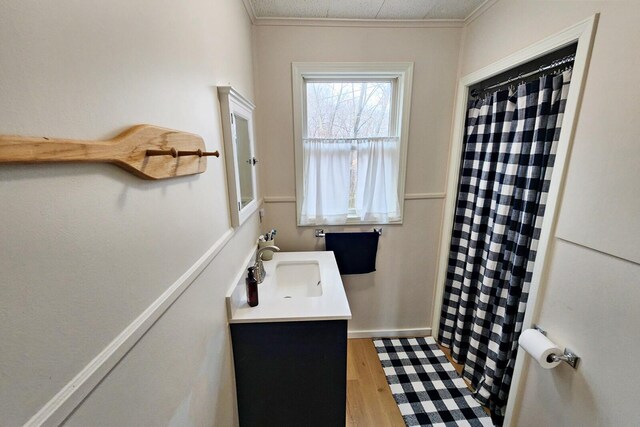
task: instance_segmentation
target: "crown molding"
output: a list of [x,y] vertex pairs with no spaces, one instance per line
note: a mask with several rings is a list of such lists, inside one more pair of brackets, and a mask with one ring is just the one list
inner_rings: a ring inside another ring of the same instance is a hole
[[499,0],[487,0],[484,2],[468,15],[464,20],[464,26],[466,26],[472,22],[483,14],[495,4]]
[[251,0],[242,0],[243,3],[250,20],[253,25],[256,25],[256,16],[255,11],[251,2]]
[[[362,27],[385,28],[459,28],[463,27],[465,20],[459,19],[425,20],[421,19],[411,20],[377,19],[354,19],[332,18],[255,18],[254,26],[304,26],[327,27]],[[250,0],[242,0],[247,2]]]
[[466,18],[462,19],[361,19],[339,18],[304,18],[282,17],[257,17],[253,6],[251,0],[242,0],[242,1],[253,26],[306,26],[329,27],[356,27],[389,28],[461,28],[472,22],[483,14],[495,4],[499,0],[487,0],[470,13]]

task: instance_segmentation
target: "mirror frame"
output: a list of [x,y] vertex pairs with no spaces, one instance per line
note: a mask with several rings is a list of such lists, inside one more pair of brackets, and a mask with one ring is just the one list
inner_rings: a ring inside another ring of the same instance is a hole
[[234,228],[243,224],[249,216],[255,212],[259,206],[255,162],[252,166],[251,182],[253,190],[253,200],[243,207],[241,205],[241,192],[237,151],[237,146],[235,142],[235,115],[239,116],[248,121],[251,157],[255,161],[255,142],[253,120],[253,112],[255,105],[230,86],[217,86],[218,93],[221,109],[222,125],[224,145],[224,152],[227,180],[227,186],[231,223]]

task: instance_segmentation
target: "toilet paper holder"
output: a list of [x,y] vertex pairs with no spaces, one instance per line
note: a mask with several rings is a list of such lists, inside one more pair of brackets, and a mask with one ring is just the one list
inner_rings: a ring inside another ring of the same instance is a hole
[[[566,347],[562,355],[553,354],[549,356],[549,361],[553,362],[558,361],[562,361],[566,363],[574,369],[577,369],[577,367],[580,357],[576,355],[573,351]],[[533,329],[537,330],[544,335],[547,336],[547,332],[543,329],[537,325],[533,325]]]
[[581,357],[578,356],[569,349],[565,347],[563,355],[550,355],[549,357],[554,361],[564,361],[573,368],[576,369],[579,361]]

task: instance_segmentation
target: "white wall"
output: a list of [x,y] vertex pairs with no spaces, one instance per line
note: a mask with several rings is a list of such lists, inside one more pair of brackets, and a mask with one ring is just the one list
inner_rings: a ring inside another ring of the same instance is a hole
[[[615,357],[638,354],[640,318],[634,311],[639,289],[639,146],[635,140],[640,86],[634,83],[640,59],[634,50],[640,35],[636,22],[640,7],[635,1],[500,1],[468,26],[462,41],[459,28],[418,28],[258,27],[254,29],[258,139],[265,197],[285,197],[283,203],[268,203],[265,228],[278,227],[278,244],[286,250],[323,249],[323,242],[313,237],[313,229],[295,227],[295,216],[290,62],[295,61],[415,61],[406,193],[413,194],[443,193],[459,47],[463,41],[462,74],[467,74],[600,11],[600,20],[569,168],[559,226],[539,321],[559,343],[571,347],[584,358],[578,371],[528,369],[515,425],[637,425],[632,365],[610,364]],[[142,181],[111,165],[0,165],[0,391],[0,425],[22,425],[229,229],[223,162],[211,158],[206,174],[161,182]],[[209,149],[222,149],[222,138],[215,84],[231,84],[253,98],[250,22],[240,1],[113,1],[106,3],[65,0],[54,3],[8,0],[0,5],[0,133],[105,139],[136,123],[149,123],[201,134]],[[206,269],[68,419],[68,425],[232,425],[236,423],[232,375],[223,296],[250,249],[259,226],[255,215],[244,225]],[[350,328],[355,331],[429,328],[442,209],[442,198],[406,200],[404,225],[384,227],[376,274],[344,279],[354,316]]]
[[[261,145],[259,151],[262,168],[261,183],[266,203],[265,228],[275,227],[278,231],[277,243],[283,250],[324,250],[324,242],[313,235],[313,227],[296,227],[296,221],[291,68],[291,62],[342,62],[414,61],[414,75],[409,138],[406,194],[435,194],[444,192],[450,128],[460,45],[461,28],[366,28],[279,26],[256,26],[254,30],[256,53],[257,127]],[[437,255],[442,214],[442,198],[406,200],[403,226],[385,226],[379,245],[377,270],[374,274],[343,277],[353,316],[349,326],[350,332],[409,329],[417,329],[427,334],[431,325],[431,313]],[[372,227],[360,227],[368,231]]]
[[[157,182],[144,181],[109,164],[0,166],[0,373],[0,425],[19,425],[28,420],[214,244],[230,228],[223,160],[210,157],[206,174]],[[148,123],[200,134],[210,150],[223,148],[216,85],[229,83],[251,98],[253,94],[251,26],[241,1],[183,1],[115,0],[110,2],[7,0],[0,4],[0,133],[88,139],[110,138],[133,124]],[[254,215],[192,285],[136,345],[67,421],[71,425],[214,425],[233,425],[235,416],[230,353],[223,296],[253,244],[259,225]]]
[[560,216],[547,279],[541,296],[542,306],[535,321],[547,330],[551,339],[573,350],[583,358],[577,372],[565,365],[548,372],[529,362],[514,421],[516,426],[637,426],[640,422],[637,410],[637,376],[633,374],[633,359],[640,351],[640,343],[637,339],[640,321],[636,306],[640,296],[640,253],[637,245],[640,240],[640,146],[637,142],[637,117],[639,113],[640,85],[636,83],[640,60],[636,47],[640,39],[640,3],[635,1],[525,1],[501,0],[466,28],[461,68],[465,75],[559,31],[596,13],[601,13],[579,116],[560,211]]

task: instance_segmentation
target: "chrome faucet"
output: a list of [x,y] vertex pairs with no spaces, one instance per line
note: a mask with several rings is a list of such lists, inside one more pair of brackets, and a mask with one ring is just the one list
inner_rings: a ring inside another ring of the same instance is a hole
[[264,251],[269,250],[276,252],[280,251],[279,247],[275,246],[266,246],[262,247],[259,247],[256,252],[256,256],[254,265],[255,269],[255,276],[258,282],[258,283],[262,283],[266,274],[261,256]]

